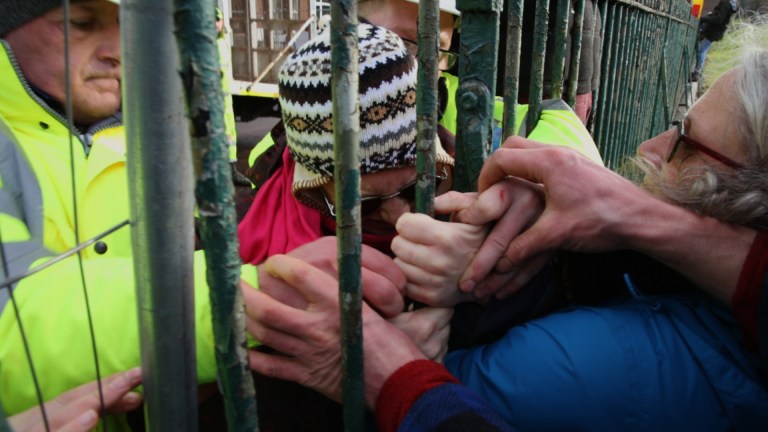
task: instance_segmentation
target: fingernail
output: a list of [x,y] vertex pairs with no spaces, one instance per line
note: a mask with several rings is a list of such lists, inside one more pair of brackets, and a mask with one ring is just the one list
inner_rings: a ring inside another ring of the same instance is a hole
[[93,410],[88,410],[79,417],[79,424],[85,428],[89,429],[94,426],[98,418],[96,412]]
[[116,390],[121,391],[129,390],[137,385],[141,382],[141,371],[139,367],[128,370],[121,376],[117,377],[109,383],[110,387]]
[[130,392],[123,396],[123,401],[130,404],[137,403],[142,399],[141,395],[137,393],[133,392]]
[[141,382],[142,378],[142,374],[141,369],[140,367],[136,367],[131,369],[127,372],[127,378],[128,376],[130,383],[136,383],[133,385],[136,385]]
[[475,285],[475,283],[471,280],[466,280],[466,281],[460,283],[460,289],[464,292],[470,292],[474,289]]

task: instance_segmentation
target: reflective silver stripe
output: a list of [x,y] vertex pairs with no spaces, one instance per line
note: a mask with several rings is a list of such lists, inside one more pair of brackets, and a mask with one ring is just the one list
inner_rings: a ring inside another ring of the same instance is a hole
[[[13,134],[10,129],[4,122],[0,120],[0,173],[3,183],[0,189],[0,212],[25,223],[30,233],[30,240],[22,242],[7,242],[0,238],[2,257],[0,261],[0,268],[4,277],[26,271],[31,264],[38,259],[52,254],[42,243],[43,228],[42,197],[40,185],[30,165],[17,143]],[[0,287],[0,314],[8,301],[8,287]]]
[[[6,254],[5,259],[9,263],[8,268],[4,275],[10,275],[19,274],[25,272],[34,262],[43,257],[52,255],[51,251],[45,249],[39,241],[3,243],[2,248],[2,253]],[[9,287],[4,286],[0,288],[0,315],[9,300]]]

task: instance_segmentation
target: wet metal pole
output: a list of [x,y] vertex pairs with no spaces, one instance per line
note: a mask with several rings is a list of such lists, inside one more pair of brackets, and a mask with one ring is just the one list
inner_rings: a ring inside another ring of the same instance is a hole
[[439,71],[437,67],[439,42],[439,5],[437,0],[420,0],[418,28],[418,49],[417,102],[417,157],[416,166],[418,174],[418,186],[416,192],[416,212],[434,216],[435,168],[436,151],[434,146],[437,135],[438,93],[437,87]]
[[457,115],[458,121],[456,143],[456,169],[454,173],[454,189],[462,192],[477,191],[477,180],[480,170],[492,147],[493,111],[496,87],[496,69],[499,40],[499,19],[501,7],[501,0],[457,0],[456,5],[461,14],[462,24],[459,65],[460,84],[456,94]]
[[197,430],[197,393],[193,291],[193,218],[192,173],[187,121],[182,104],[182,89],[178,74],[178,53],[173,33],[173,0],[122,0],[121,5],[121,22],[124,110],[127,139],[127,161],[131,199],[132,239],[140,329],[144,392],[147,421],[153,430]]
[[6,419],[5,412],[2,405],[2,401],[0,401],[0,432],[11,432],[11,429]]
[[550,98],[557,99],[562,98],[563,90],[564,63],[567,44],[567,40],[569,13],[571,8],[569,0],[557,0],[557,5],[554,20],[554,35],[552,47],[553,52],[550,58],[552,62],[551,91]]
[[[577,92],[581,53],[582,42],[584,37],[583,30],[583,25],[586,1],[593,1],[591,0],[575,0],[575,13],[570,60],[568,67],[569,73],[567,89],[565,100],[571,107],[575,107],[575,97]],[[593,38],[593,34],[590,34],[586,37]],[[591,8],[590,11],[595,12]],[[591,22],[594,22],[594,17]],[[591,29],[594,31],[594,27]]]
[[532,60],[530,76],[529,101],[526,129],[529,134],[536,126],[541,114],[541,103],[543,95],[543,91],[544,69],[548,28],[549,0],[537,0],[535,10],[535,20],[533,44],[532,52],[531,56]]
[[176,0],[174,14],[180,57],[180,70],[189,118],[189,129],[187,133],[191,135],[192,157],[195,169],[195,194],[197,201],[201,241],[205,251],[215,345],[218,380],[223,397],[229,431],[257,431],[258,427],[254,386],[247,358],[244,308],[242,294],[239,287],[241,261],[238,253],[237,224],[224,121],[224,104],[218,49],[216,38],[214,7],[210,0]]
[[363,342],[362,325],[361,260],[362,242],[360,208],[359,134],[360,130],[358,92],[359,77],[358,48],[358,20],[356,0],[338,0],[331,3],[331,41],[332,93],[334,141],[334,172],[336,196],[340,198],[336,217],[339,272],[339,295],[341,330],[343,381],[343,403],[344,429],[348,432],[364,430]]
[[523,0],[511,0],[507,3],[508,11],[508,23],[506,49],[505,57],[506,61],[506,73],[504,79],[504,103],[503,138],[505,139],[516,134],[516,118],[517,104],[519,89],[519,79],[522,23],[524,8],[524,4]]

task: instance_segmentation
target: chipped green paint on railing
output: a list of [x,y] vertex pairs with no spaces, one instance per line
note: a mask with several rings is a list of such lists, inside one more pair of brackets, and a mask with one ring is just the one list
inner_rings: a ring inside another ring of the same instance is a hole
[[419,10],[418,33],[418,75],[417,80],[419,84],[417,90],[417,156],[416,165],[418,176],[416,194],[415,211],[433,216],[434,210],[435,176],[436,169],[435,164],[436,154],[435,141],[437,137],[438,89],[438,81],[439,71],[437,66],[438,62],[439,34],[439,4],[437,0],[421,0]]
[[554,27],[552,48],[551,83],[551,98],[562,98],[563,84],[565,54],[567,43],[568,23],[570,8],[570,0],[557,0],[557,5],[554,20]]
[[499,32],[499,15],[501,7],[501,0],[457,0],[457,7],[462,15],[459,69],[460,84],[455,96],[458,114],[458,124],[456,142],[456,168],[454,172],[454,189],[461,191],[469,191],[476,190],[477,174],[490,152],[492,143],[493,107],[496,84],[496,69]]
[[639,143],[664,130],[676,112],[685,91],[691,63],[696,28],[694,19],[690,17],[690,5],[683,0],[667,2],[656,0],[642,2],[613,0],[602,3],[604,23],[602,80],[597,95],[597,115],[595,119],[593,133],[607,165],[614,169],[619,168],[628,155],[634,154]]
[[223,397],[228,431],[258,430],[255,390],[247,358],[243,299],[240,289],[240,257],[238,252],[237,229],[233,188],[224,123],[224,103],[216,38],[214,11],[209,0],[175,0],[175,32],[180,54],[180,73],[184,86],[191,139],[193,161],[195,168],[195,194],[197,203],[200,240],[204,246],[212,316],[218,379]]
[[537,0],[536,5],[534,34],[532,52],[532,61],[530,77],[529,102],[527,117],[526,131],[529,133],[534,129],[538,122],[541,112],[541,103],[543,95],[544,70],[546,51],[546,45],[548,29],[549,0]]
[[339,278],[339,300],[340,308],[343,379],[343,402],[344,430],[350,432],[364,430],[363,336],[361,314],[362,310],[361,269],[362,236],[360,214],[360,162],[359,158],[360,108],[358,98],[359,71],[358,54],[358,27],[357,4],[355,0],[339,0],[331,3],[331,24],[330,29],[332,78],[331,76],[334,141],[334,168],[335,190],[338,203],[336,216]]
[[[570,62],[568,66],[569,74],[568,78],[567,93],[564,98],[568,104],[572,107],[574,106],[578,83],[583,33],[583,26],[586,1],[592,0],[576,0],[574,8],[575,10],[574,23],[572,35]],[[594,15],[595,9],[590,8]],[[593,15],[591,22],[595,21]]]
[[505,107],[503,123],[503,139],[518,133],[515,131],[519,81],[522,23],[524,8],[524,0],[510,0],[507,4],[508,10],[508,22],[506,52],[504,56],[506,64],[504,83],[504,103]]

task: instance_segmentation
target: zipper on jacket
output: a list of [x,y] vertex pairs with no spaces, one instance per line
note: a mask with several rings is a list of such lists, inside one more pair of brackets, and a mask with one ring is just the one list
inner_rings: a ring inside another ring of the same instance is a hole
[[82,133],[72,124],[71,128],[66,119],[57,111],[52,108],[34,92],[22,72],[10,46],[5,40],[0,39],[0,43],[2,43],[8,56],[12,67],[23,87],[29,96],[50,115],[70,131],[71,135],[78,139],[83,147],[86,157],[88,156],[91,147],[93,143],[93,136],[97,133],[104,130],[122,125],[121,115],[118,114],[110,116],[90,127],[86,132]]

